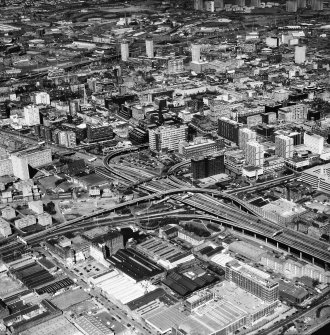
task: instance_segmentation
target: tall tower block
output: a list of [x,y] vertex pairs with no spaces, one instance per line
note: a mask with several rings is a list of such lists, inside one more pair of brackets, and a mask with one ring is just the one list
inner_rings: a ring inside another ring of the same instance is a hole
[[295,49],[295,63],[297,64],[301,64],[305,62],[306,60],[306,46],[296,46]]
[[322,11],[323,9],[323,0],[312,0],[311,2],[311,6],[312,10],[317,11]]
[[296,0],[290,0],[286,1],[286,11],[289,12],[297,12],[298,5],[298,1]]
[[121,57],[122,61],[127,61],[129,57],[129,46],[127,41],[125,39],[121,44]]
[[153,40],[149,38],[148,39],[147,38],[145,42],[146,44],[146,53],[148,58],[153,58],[154,56],[154,47]]
[[196,63],[200,63],[200,52],[201,46],[198,44],[192,44],[191,48],[192,56],[192,62]]

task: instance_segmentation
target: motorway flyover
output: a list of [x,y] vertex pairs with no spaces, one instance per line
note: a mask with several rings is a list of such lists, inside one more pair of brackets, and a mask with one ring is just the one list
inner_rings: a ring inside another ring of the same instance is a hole
[[[173,189],[159,192],[118,204],[110,209],[100,210],[73,220],[68,221],[44,231],[25,237],[27,243],[37,237],[44,237],[51,232],[56,229],[75,224],[81,221],[85,220],[115,211],[122,208],[144,202],[162,198],[168,196],[173,196],[188,193],[207,194],[231,201],[245,209],[248,213],[230,206],[230,208],[226,207],[219,200],[215,199],[211,202],[212,197],[187,203],[188,199],[182,199],[182,196],[173,197],[175,200],[184,202],[192,207],[205,212],[217,218],[222,218],[226,215],[225,219],[231,221],[233,225],[269,240],[275,242],[302,253],[302,255],[307,255],[312,260],[314,258],[326,266],[330,266],[330,252],[326,243],[312,238],[302,233],[285,228],[258,216],[258,214],[244,202],[230,195],[221,192],[208,189],[185,188]],[[284,230],[280,235],[275,236],[279,230]]]

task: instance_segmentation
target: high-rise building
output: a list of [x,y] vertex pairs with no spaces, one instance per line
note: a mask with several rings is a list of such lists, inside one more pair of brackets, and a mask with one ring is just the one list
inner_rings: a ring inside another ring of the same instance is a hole
[[293,144],[294,146],[304,144],[304,132],[293,132],[288,135],[288,136],[293,139]]
[[215,5],[213,0],[206,0],[204,3],[204,7],[205,11],[212,12],[216,11],[215,10]]
[[307,119],[308,111],[308,106],[304,104],[296,104],[294,105],[285,107],[281,107],[278,111],[278,119],[279,121],[288,122],[299,122],[303,121]]
[[245,153],[246,149],[246,145],[248,141],[253,140],[255,141],[256,139],[256,132],[248,128],[240,128],[239,131],[239,145],[240,149],[244,150]]
[[195,157],[191,159],[191,168],[192,176],[194,180],[199,179],[205,178],[207,176],[206,173],[206,161],[204,156],[199,156],[201,157]]
[[306,6],[306,0],[297,0],[297,5],[298,9],[303,8],[307,7]]
[[297,0],[287,0],[286,3],[286,11],[289,12],[297,12],[298,4]]
[[30,106],[25,106],[23,110],[24,118],[25,122],[27,126],[33,126],[39,124],[40,124],[40,120],[39,109],[37,106],[33,105],[28,105]]
[[121,57],[122,61],[126,62],[128,60],[129,56],[129,46],[127,41],[125,40],[123,40],[121,44]]
[[71,148],[76,146],[76,135],[74,131],[60,131],[58,134],[58,140],[59,144],[69,148]]
[[306,46],[295,46],[295,63],[297,64],[301,64],[305,62],[306,60]]
[[175,126],[170,126],[161,126],[157,128],[151,129],[149,131],[149,143],[150,149],[154,151],[171,150],[178,150],[179,142],[187,140],[188,129],[187,125]]
[[307,148],[309,150],[313,153],[318,154],[322,154],[324,149],[324,137],[321,136],[316,134],[305,132],[304,135],[304,144]]
[[204,8],[204,0],[194,0],[194,9],[197,10],[203,10]]
[[104,141],[112,139],[114,136],[112,127],[109,125],[103,125],[105,126],[87,124],[87,137],[86,139],[88,143],[90,143],[100,141]]
[[46,105],[50,105],[50,95],[46,92],[37,92],[33,94],[33,103],[37,105],[42,104]]
[[200,54],[201,46],[198,44],[193,44],[191,45],[192,61],[194,63],[200,63]]
[[[215,0],[214,3],[215,10],[216,9],[223,9],[224,7],[224,1],[222,0]],[[257,0],[259,1],[261,0]]]
[[145,42],[146,44],[146,53],[148,58],[153,58],[154,56],[154,47],[153,40],[149,38],[147,38]]
[[241,7],[244,7],[245,5],[245,0],[236,0],[236,4]]
[[195,156],[206,155],[212,154],[220,150],[221,150],[222,146],[221,142],[202,137],[197,137],[191,142],[180,142],[179,145],[179,152],[185,159],[190,158]]
[[261,1],[262,0],[251,0],[250,5],[253,7],[260,7]]
[[226,264],[225,273],[226,279],[233,282],[238,286],[249,292],[254,295],[267,302],[273,302],[277,300],[279,296],[279,284],[270,278],[268,274],[247,264],[242,264],[237,261],[231,261]]
[[195,157],[191,159],[191,167],[192,175],[193,179],[200,179],[216,175],[222,173],[224,173],[225,169],[224,158],[224,154],[222,153],[216,153],[207,157],[203,156]]
[[177,57],[168,60],[168,72],[169,74],[180,73],[184,71],[183,62],[183,58],[179,57]]
[[218,121],[218,135],[229,141],[233,142],[238,145],[239,141],[239,130],[241,126],[242,125],[237,122],[229,119],[225,117],[221,117]]
[[283,135],[279,135],[275,137],[275,154],[279,156],[280,157],[286,158],[290,158],[293,157],[294,145],[294,143],[293,138]]
[[264,146],[258,142],[256,141],[249,141],[246,145],[246,164],[258,167],[262,167],[264,163]]
[[311,9],[317,11],[322,11],[323,9],[323,0],[312,0],[311,3]]
[[13,171],[14,176],[23,180],[30,179],[30,167],[35,168],[48,164],[52,163],[52,158],[51,149],[42,149],[39,147],[24,150],[17,152],[12,153],[11,156]]

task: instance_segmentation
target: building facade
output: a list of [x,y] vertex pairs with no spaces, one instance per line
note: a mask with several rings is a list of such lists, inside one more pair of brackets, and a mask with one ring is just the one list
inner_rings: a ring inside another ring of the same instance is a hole
[[246,145],[246,149],[245,153],[246,159],[246,164],[258,167],[262,167],[264,163],[264,146],[256,141],[248,141]]
[[37,106],[34,105],[24,106],[23,112],[25,124],[28,126],[33,126],[39,124],[40,124],[40,120],[39,109]]
[[168,150],[173,151],[177,151],[179,147],[179,143],[187,140],[188,129],[187,125],[182,125],[180,126],[161,126],[157,128],[149,130],[149,145],[151,150],[156,151]]
[[275,137],[275,154],[279,156],[280,157],[286,158],[290,158],[293,157],[293,153],[294,143],[293,138],[283,135],[279,135]]
[[243,265],[236,261],[226,263],[225,274],[226,279],[233,282],[238,286],[258,297],[263,300],[270,303],[278,300],[279,294],[279,284],[269,278],[271,277],[262,271],[255,269],[248,265]]

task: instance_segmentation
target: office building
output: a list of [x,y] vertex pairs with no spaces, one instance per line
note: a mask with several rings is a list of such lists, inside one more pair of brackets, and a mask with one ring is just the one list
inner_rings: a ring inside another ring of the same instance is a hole
[[235,260],[227,263],[225,270],[225,275],[226,279],[233,282],[238,286],[258,297],[263,300],[270,303],[278,300],[279,294],[279,284],[271,279],[270,275],[247,264],[243,264]]
[[4,155],[6,156],[0,156],[0,176],[11,175],[13,174],[13,171],[12,162],[8,155]]
[[114,136],[113,130],[111,126],[109,125],[103,125],[105,126],[97,125],[87,124],[87,135],[86,140],[89,144],[90,143],[101,141],[111,140]]
[[242,125],[237,122],[229,119],[225,117],[221,117],[218,121],[218,135],[231,142],[234,142],[237,146],[239,142],[239,130],[241,126]]
[[279,156],[280,157],[286,158],[290,158],[293,157],[293,153],[294,143],[293,138],[283,135],[279,135],[275,137],[275,154]]
[[50,95],[46,92],[37,92],[33,94],[33,99],[32,99],[34,104],[37,105],[41,104],[46,105],[50,105]]
[[262,0],[251,0],[250,4],[251,6],[252,7],[260,7],[261,1]]
[[198,179],[202,179],[205,178],[225,172],[224,155],[223,153],[218,153],[220,154],[216,154],[205,157],[204,156],[194,157],[191,160],[191,168],[192,176],[194,180]]
[[215,5],[213,0],[210,1],[206,0],[204,3],[204,10],[208,12],[214,12],[215,10]]
[[33,148],[24,150],[17,152],[11,154],[11,157],[13,169],[13,174],[18,178],[25,180],[30,179],[30,167],[35,168],[52,163],[52,158],[51,149],[43,149],[39,147],[35,147]]
[[313,167],[309,169],[303,171],[301,177],[302,181],[310,185],[315,189],[316,189],[320,190],[329,194],[330,192],[330,163],[322,165]]
[[278,120],[284,122],[291,122],[293,123],[298,121],[299,122],[304,121],[307,119],[308,111],[308,106],[303,104],[298,104],[294,105],[285,107],[281,107],[278,111]]
[[207,163],[204,156],[199,156],[201,157],[195,157],[191,159],[191,167],[192,177],[194,180],[199,179],[201,179],[206,177],[206,163]]
[[129,139],[132,143],[134,145],[140,145],[146,143],[148,140],[148,132],[138,127],[134,128],[129,130]]
[[201,12],[204,8],[204,0],[194,0],[194,9],[196,10],[200,10]]
[[293,144],[294,146],[303,144],[304,142],[304,132],[293,132],[288,135],[288,136],[293,139]]
[[24,106],[23,112],[25,124],[28,126],[33,126],[39,124],[40,124],[40,120],[39,109],[37,106],[34,105]]
[[127,41],[125,39],[121,44],[121,60],[125,62],[128,60],[129,56],[129,46]]
[[194,63],[200,63],[200,56],[201,58],[200,54],[201,46],[198,44],[193,44],[191,45],[192,61]]
[[187,140],[188,129],[187,125],[183,125],[179,126],[161,126],[157,128],[151,129],[149,131],[149,145],[151,150],[156,151],[168,150],[172,150],[176,151],[179,147],[179,143]]
[[220,141],[216,141],[202,137],[197,137],[191,142],[180,142],[179,145],[179,152],[183,157],[187,159],[196,156],[205,155],[203,156],[208,155],[216,152],[220,150],[221,150],[222,146]]
[[289,12],[297,12],[298,5],[297,0],[287,0],[286,3],[286,11]]
[[297,46],[299,45],[295,46],[295,63],[298,64],[303,64],[306,60],[306,46]]
[[246,145],[246,150],[245,154],[246,158],[246,163],[247,165],[251,165],[257,167],[262,167],[264,163],[264,146],[256,141],[249,141]]
[[322,154],[324,149],[324,138],[321,136],[316,134],[305,132],[304,135],[304,143],[307,149],[308,150],[309,150],[313,153],[318,154]]
[[297,0],[297,8],[299,9],[307,7],[306,6],[306,0]]
[[148,38],[148,40],[147,38],[145,42],[146,44],[146,53],[148,58],[153,58],[154,56],[154,45],[153,40]]
[[60,131],[58,134],[58,141],[59,145],[66,146],[64,147],[72,148],[76,146],[76,136],[75,132],[71,131]]
[[177,57],[168,60],[168,73],[171,74],[180,73],[184,71],[183,62],[183,58],[179,57]]
[[255,141],[256,141],[256,132],[248,128],[240,128],[239,131],[239,148],[242,149],[245,153],[247,144],[250,140]]
[[323,0],[311,0],[311,9],[315,11],[322,11],[323,9]]
[[6,238],[12,234],[12,230],[10,225],[9,222],[4,219],[5,218],[0,217],[0,236]]

